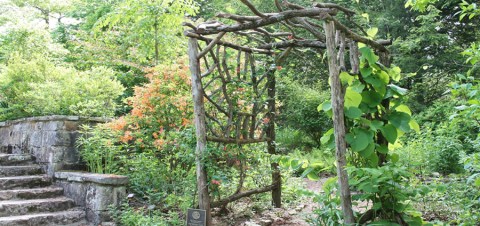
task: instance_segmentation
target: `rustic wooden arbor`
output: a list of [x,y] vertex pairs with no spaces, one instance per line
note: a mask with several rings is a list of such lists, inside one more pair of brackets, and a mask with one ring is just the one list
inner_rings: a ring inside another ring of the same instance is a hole
[[[247,0],[241,0],[251,11],[254,15],[250,16],[219,14],[216,17],[235,22],[227,24],[216,21],[211,21],[197,25],[186,23],[189,28],[185,33],[189,39],[189,52],[197,142],[196,154],[197,174],[197,185],[200,208],[207,210],[207,224],[211,225],[210,207],[219,206],[249,195],[272,190],[272,202],[278,208],[281,204],[281,177],[277,163],[271,163],[272,173],[272,185],[245,192],[236,191],[232,196],[210,204],[206,169],[202,161],[207,147],[207,141],[226,144],[246,144],[267,142],[269,154],[276,154],[275,147],[275,71],[293,51],[300,48],[326,49],[328,56],[329,74],[331,82],[332,102],[337,162],[337,171],[341,190],[342,206],[346,224],[354,223],[347,173],[344,168],[346,164],[345,154],[346,150],[344,112],[344,93],[339,77],[340,72],[349,70],[351,75],[359,74],[359,64],[358,41],[377,50],[384,62],[388,61],[388,53],[385,47],[388,41],[375,41],[358,34],[335,18],[341,14],[348,20],[355,12],[339,5],[328,3],[317,3],[309,8],[283,1],[274,0],[278,13],[263,13],[258,10]],[[366,34],[361,27],[353,23],[358,30]],[[259,59],[263,59],[264,65],[259,65]],[[202,48],[198,42],[199,40],[205,43]],[[348,65],[345,58],[349,56]]]

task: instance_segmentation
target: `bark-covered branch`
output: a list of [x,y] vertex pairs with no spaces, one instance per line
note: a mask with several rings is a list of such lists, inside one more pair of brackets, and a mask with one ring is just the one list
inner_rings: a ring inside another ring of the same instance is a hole
[[277,187],[276,183],[262,188],[255,189],[240,193],[237,193],[221,200],[214,202],[211,203],[211,207],[218,207],[223,206],[229,203],[240,199],[246,197],[256,194],[258,194],[270,191]]
[[281,49],[291,47],[304,47],[309,48],[307,47],[314,48],[320,48],[324,49],[325,47],[325,43],[315,40],[290,40],[286,41],[279,42],[264,44],[256,47],[259,49],[269,49],[267,50],[276,49]]
[[[265,54],[271,54],[272,52],[268,50],[263,49],[259,49],[242,46],[234,44],[227,42],[222,41],[218,41],[217,44],[220,45],[228,47],[233,49],[251,53],[255,52]],[[202,41],[209,43],[210,43],[214,40],[213,39],[205,37],[201,35],[191,32],[186,31],[185,33],[184,31],[184,35],[188,37],[195,38]]]
[[321,8],[334,8],[339,10],[343,12],[349,16],[356,14],[356,12],[352,10],[346,8],[342,6],[332,3],[316,3],[315,2],[314,7]]
[[325,19],[329,14],[333,12],[333,9],[311,8],[312,9],[296,10],[291,10],[285,11],[278,13],[262,18],[246,23],[231,25],[219,24],[215,27],[207,27],[204,29],[197,29],[197,33],[203,35],[215,34],[221,32],[232,32],[239,31],[248,30],[265,26],[273,24],[290,19],[298,17],[316,17],[321,19]]
[[220,143],[231,144],[247,144],[260,143],[265,142],[269,140],[268,138],[262,139],[244,139],[226,138],[214,137],[208,136],[207,139],[207,141],[220,142]]

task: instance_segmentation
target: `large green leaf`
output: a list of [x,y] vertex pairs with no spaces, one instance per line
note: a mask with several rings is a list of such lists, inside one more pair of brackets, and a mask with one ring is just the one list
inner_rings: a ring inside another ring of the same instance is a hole
[[395,111],[388,115],[388,121],[398,129],[404,132],[409,132],[410,130],[411,129],[409,124],[411,119],[411,116],[406,113],[402,112]]
[[364,90],[365,86],[360,80],[355,80],[350,86],[353,91],[360,93]]
[[361,54],[362,58],[366,59],[370,65],[375,65],[379,58],[379,57],[375,55],[373,51],[368,47],[363,47],[359,49],[359,51]]
[[341,72],[339,76],[342,84],[344,86],[351,84],[354,80],[355,78],[353,76],[346,72]]
[[394,144],[397,138],[397,128],[391,124],[386,124],[381,130],[382,135],[386,138],[389,143]]
[[362,97],[362,101],[371,107],[375,107],[381,103],[382,99],[382,95],[375,91],[371,90],[370,91],[366,91],[362,92],[361,97]]
[[370,125],[371,130],[374,131],[378,131],[376,130],[381,129],[384,123],[380,121],[376,120],[373,120]]
[[359,152],[361,156],[368,159],[373,154],[374,154],[375,147],[375,143],[371,142],[372,143],[369,143],[367,147],[363,150]]
[[345,110],[345,116],[346,116],[351,119],[356,119],[361,117],[363,113],[359,108],[355,107],[350,107]]
[[390,77],[387,72],[386,72],[382,70],[378,73],[377,74],[380,79],[385,84],[389,84],[390,80]]
[[397,86],[393,84],[389,84],[388,87],[392,90],[398,95],[401,96],[405,96],[403,95],[407,94],[408,90],[404,88]]
[[324,102],[316,109],[319,111],[324,111],[326,112],[332,109],[331,101],[329,100]]
[[358,152],[364,150],[369,144],[373,142],[373,133],[370,131],[364,129],[358,128],[354,128],[352,132],[353,133],[348,133],[346,136],[346,140],[350,145],[353,151]]
[[323,145],[327,144],[328,143],[332,140],[333,140],[334,134],[333,136],[334,130],[334,128],[332,128],[325,133],[323,135],[320,140]]
[[376,147],[378,148],[376,149],[379,153],[386,154],[388,153],[388,146],[384,145],[380,145]]
[[394,67],[389,70],[389,74],[390,76],[393,80],[398,82],[401,78],[401,69],[398,67],[396,66]]
[[409,107],[403,104],[399,104],[401,105],[396,106],[394,109],[399,112],[402,112],[406,113],[411,116],[412,114],[412,113]]
[[410,128],[414,130],[415,132],[419,133],[420,131],[420,127],[418,123],[413,119],[411,119],[411,121],[409,123]]
[[365,78],[368,77],[372,74],[373,70],[371,67],[362,67],[361,69],[360,67],[360,71],[361,75]]
[[351,107],[358,107],[362,101],[362,95],[357,92],[356,92],[349,87],[349,88],[346,89],[344,107],[348,108]]
[[383,96],[384,96],[387,90],[387,88],[386,87],[389,81],[389,79],[388,75],[384,72],[382,71],[381,73],[377,73],[371,76],[367,77],[364,78],[365,81],[373,86],[375,90]]

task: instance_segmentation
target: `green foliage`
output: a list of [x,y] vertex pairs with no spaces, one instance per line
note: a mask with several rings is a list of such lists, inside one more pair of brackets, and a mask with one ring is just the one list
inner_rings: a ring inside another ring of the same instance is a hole
[[[188,108],[190,105],[188,77],[186,73],[189,69],[180,64],[164,65],[159,69],[151,69],[151,73],[146,76],[150,78],[150,82],[141,87],[136,87],[134,96],[128,100],[132,108],[130,114],[103,125],[99,125],[88,133],[86,137],[82,139],[83,148],[81,151],[82,155],[94,159],[102,159],[92,163],[97,164],[103,164],[102,167],[90,166],[90,168],[113,168],[114,172],[129,176],[130,182],[129,189],[140,198],[161,209],[183,209],[192,205],[195,177],[193,165],[194,156],[190,150],[194,150],[195,142],[193,131],[189,123],[192,116],[192,109]],[[113,156],[115,164],[108,166],[108,159]]]
[[170,226],[183,225],[184,221],[180,217],[178,213],[172,212],[164,213],[160,211],[155,209],[154,206],[142,207],[136,207],[138,208],[130,207],[127,203],[123,203],[119,209],[115,209],[111,210],[114,220],[119,224],[125,226],[136,226],[140,225],[145,226]]
[[340,205],[341,202],[337,190],[338,185],[336,176],[331,178],[327,179],[323,185],[323,193],[318,194],[312,193],[308,194],[314,196],[314,201],[319,202],[320,207],[313,210],[314,217],[308,219],[309,223],[316,225],[321,225],[330,226],[341,225],[343,220],[343,214],[341,210]]
[[115,99],[122,94],[124,89],[122,85],[113,78],[113,71],[105,68],[93,68],[92,70],[81,72],[67,66],[58,66],[41,56],[37,55],[29,59],[22,58],[21,55],[13,55],[5,69],[0,72],[0,96],[2,104],[0,120],[5,120],[23,117],[32,116],[57,114],[68,115],[93,116],[109,117],[113,115],[116,107]]
[[0,34],[0,63],[6,64],[11,57],[19,57],[18,55],[24,59],[29,60],[39,56],[46,57],[50,59],[57,59],[63,57],[68,53],[61,45],[54,43],[47,31],[40,29],[34,29],[27,27],[19,27],[21,26],[7,29],[7,32]]
[[168,59],[173,55],[177,55],[177,49],[172,47],[180,46],[183,42],[178,38],[181,34],[184,15],[194,15],[196,10],[195,4],[193,0],[185,0],[181,1],[169,0],[157,1],[137,0],[125,0],[116,2],[115,6],[109,11],[98,19],[93,27],[93,31],[99,36],[103,36],[105,43],[108,46],[118,46],[119,43],[127,57],[132,59],[136,59],[141,63],[150,63],[154,60],[154,64],[158,64],[160,60],[164,60]]
[[320,146],[320,139],[323,134],[331,123],[331,119],[317,110],[318,104],[321,103],[330,98],[328,92],[322,91],[320,85],[316,85],[312,87],[308,87],[308,85],[301,84],[298,82],[294,81],[287,77],[281,77],[278,87],[279,97],[283,104],[279,107],[281,112],[278,120],[281,125],[302,131],[306,136],[310,137],[316,147]]
[[[388,150],[387,148],[388,143],[395,144],[397,140],[402,134],[411,130],[419,131],[419,126],[411,117],[411,111],[406,105],[402,104],[402,96],[406,95],[406,90],[390,83],[391,80],[399,79],[400,70],[398,67],[386,68],[377,63],[379,57],[375,55],[371,49],[364,47],[359,50],[362,54],[360,68],[361,74],[357,76],[348,74],[344,72],[341,77],[342,83],[346,86],[344,110],[348,120],[347,127],[346,141],[353,152],[358,153],[372,167],[378,166],[380,160],[378,154],[387,154]],[[323,143],[333,142],[333,137],[331,133],[326,133],[322,139]],[[381,135],[389,142],[387,143],[376,143],[377,139]],[[325,111],[330,111],[330,105],[324,103],[322,106]]]
[[404,168],[393,164],[387,164],[377,168],[357,168],[353,167],[347,168],[350,176],[350,185],[356,190],[360,192],[359,194],[351,196],[353,200],[372,202],[373,208],[378,218],[390,220],[395,223],[398,215],[402,216],[409,225],[421,225],[422,223],[421,214],[415,211],[410,204],[410,199],[414,194],[409,185],[409,179],[412,175]]
[[82,159],[86,164],[90,172],[96,173],[113,174],[118,172],[119,164],[117,156],[121,155],[123,150],[119,147],[114,145],[112,141],[116,137],[109,130],[109,129],[103,126],[99,126],[94,129],[88,125],[84,125],[81,129],[81,137],[77,140],[76,144],[81,151],[80,154]]
[[302,130],[295,129],[288,127],[284,127],[276,129],[276,138],[277,148],[278,152],[287,154],[297,149],[305,149],[305,151],[311,150],[317,144]]
[[292,170],[296,174],[301,177],[305,177],[311,180],[319,180],[319,175],[324,174],[334,173],[335,169],[335,158],[331,150],[321,149],[313,149],[312,151],[308,152],[296,150],[288,155],[284,156],[278,156],[274,158],[274,161],[278,162],[281,167]]

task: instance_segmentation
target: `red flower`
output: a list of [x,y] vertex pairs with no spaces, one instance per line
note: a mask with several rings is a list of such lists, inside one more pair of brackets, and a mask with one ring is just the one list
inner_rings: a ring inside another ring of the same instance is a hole
[[220,181],[212,179],[211,184],[213,184],[218,186],[222,183]]

